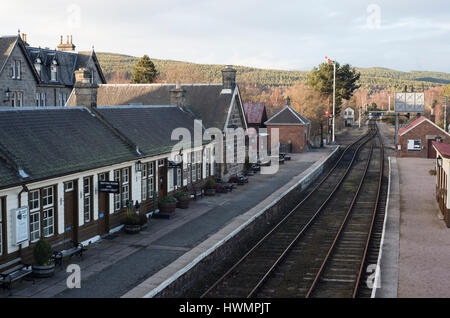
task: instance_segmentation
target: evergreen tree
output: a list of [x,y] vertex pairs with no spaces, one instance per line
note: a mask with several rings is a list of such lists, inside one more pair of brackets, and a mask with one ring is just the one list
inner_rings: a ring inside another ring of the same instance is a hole
[[145,55],[141,58],[140,58],[135,67],[132,77],[132,81],[130,81],[134,84],[147,83],[152,83],[156,77],[157,73],[156,69],[153,63],[147,55]]
[[[349,100],[352,96],[354,91],[361,86],[355,83],[360,80],[360,73],[354,68],[353,68],[348,64],[341,66],[336,61],[336,106],[335,110],[336,116],[339,116],[342,102],[342,100]],[[330,105],[332,105],[333,89],[333,77],[334,67],[332,63],[321,63],[318,67],[314,67],[312,71],[308,75],[306,83],[314,90],[322,94],[330,100]]]

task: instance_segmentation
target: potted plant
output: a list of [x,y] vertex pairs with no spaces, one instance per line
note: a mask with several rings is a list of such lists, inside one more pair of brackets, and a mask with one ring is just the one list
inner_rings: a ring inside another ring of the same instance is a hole
[[160,212],[165,213],[170,213],[175,211],[177,204],[178,200],[173,196],[167,196],[160,200],[158,205],[159,209]]
[[140,222],[141,230],[147,228],[148,224],[148,219],[146,214],[139,214],[139,218]]
[[177,207],[182,209],[186,209],[189,208],[190,197],[190,193],[188,192],[178,192],[174,194],[174,197],[178,200]]
[[34,262],[32,266],[33,276],[38,277],[49,277],[53,275],[55,270],[55,265],[52,259],[53,249],[49,242],[42,238],[36,243],[33,250]]
[[209,177],[206,182],[205,185],[205,195],[210,196],[214,196],[216,192],[216,185],[215,180],[211,177]]
[[134,212],[131,212],[126,214],[123,220],[124,228],[127,233],[133,234],[137,233],[141,231],[141,224],[142,222],[139,216],[139,215]]

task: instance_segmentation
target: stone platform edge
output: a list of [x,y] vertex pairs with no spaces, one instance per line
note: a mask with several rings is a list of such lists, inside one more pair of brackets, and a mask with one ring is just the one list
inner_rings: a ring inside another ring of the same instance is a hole
[[[246,237],[236,238],[244,232],[248,234],[256,227],[266,224],[268,220],[278,217],[283,209],[283,203],[288,195],[297,195],[307,187],[321,174],[325,165],[333,160],[341,146],[337,146],[334,150],[318,160],[311,166],[257,205],[242,215],[235,217],[232,221],[219,231],[192,249],[181,256],[176,260],[122,296],[122,298],[142,298],[163,297],[174,297],[174,293],[164,291],[176,285],[177,281],[182,281],[184,276],[193,271],[197,267],[207,264],[213,264],[215,259],[220,258],[218,255],[225,253],[226,245],[234,240],[244,240]],[[251,231],[242,231],[247,228]]]

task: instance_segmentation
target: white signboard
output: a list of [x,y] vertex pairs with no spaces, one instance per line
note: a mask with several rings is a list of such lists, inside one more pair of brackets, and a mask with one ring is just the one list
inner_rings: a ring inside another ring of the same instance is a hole
[[15,226],[15,241],[16,245],[18,245],[29,239],[28,223],[29,219],[28,207],[24,207],[17,209],[13,210],[13,214]]
[[402,113],[419,113],[424,112],[425,105],[424,100],[424,93],[395,93],[395,112]]

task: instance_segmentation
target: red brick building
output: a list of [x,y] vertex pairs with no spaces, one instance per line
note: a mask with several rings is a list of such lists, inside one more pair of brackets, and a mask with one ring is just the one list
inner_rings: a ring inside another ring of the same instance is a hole
[[398,156],[403,157],[436,158],[436,152],[432,145],[432,141],[436,139],[437,136],[441,137],[443,143],[450,143],[450,135],[430,120],[423,116],[421,116],[405,127],[399,130],[398,135],[399,144],[397,145],[398,149]]
[[[309,120],[301,115],[290,107],[290,100],[288,96],[286,107],[265,122],[269,136],[272,136],[273,129],[279,129],[279,137],[280,151],[297,153],[302,152],[306,149],[309,143],[311,124]],[[269,139],[269,148],[270,146],[270,138]]]

